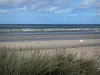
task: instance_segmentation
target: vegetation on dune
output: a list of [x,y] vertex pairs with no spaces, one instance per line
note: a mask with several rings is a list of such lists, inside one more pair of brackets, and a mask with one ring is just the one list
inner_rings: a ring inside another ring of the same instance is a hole
[[62,53],[55,53],[55,55],[51,56],[47,54],[43,55],[41,55],[37,52],[38,53],[34,52],[31,57],[27,58],[23,57],[18,57],[14,52],[10,52],[5,48],[0,48],[0,75],[99,75],[100,73],[98,60],[100,59],[79,59],[73,54],[65,54],[64,52]]

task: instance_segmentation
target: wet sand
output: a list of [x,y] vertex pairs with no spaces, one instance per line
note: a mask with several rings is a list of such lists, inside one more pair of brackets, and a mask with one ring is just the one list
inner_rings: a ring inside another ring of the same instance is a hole
[[48,40],[46,41],[51,40],[79,40],[83,39],[81,40],[95,39],[100,39],[100,34],[49,34],[51,35],[43,34],[39,35],[41,34],[37,35],[8,35],[0,36],[0,41],[4,42],[13,41],[17,41],[15,42],[20,41],[43,41]]

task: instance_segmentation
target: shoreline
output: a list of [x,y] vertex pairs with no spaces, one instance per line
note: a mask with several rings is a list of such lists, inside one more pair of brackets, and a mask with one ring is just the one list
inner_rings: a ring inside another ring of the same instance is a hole
[[14,42],[21,41],[21,42],[28,41],[46,41],[51,40],[49,41],[56,40],[85,40],[94,39],[92,40],[100,39],[100,35],[98,34],[58,34],[52,35],[54,34],[50,35],[49,34],[47,35],[23,35],[9,36],[11,35],[0,36],[0,42]]

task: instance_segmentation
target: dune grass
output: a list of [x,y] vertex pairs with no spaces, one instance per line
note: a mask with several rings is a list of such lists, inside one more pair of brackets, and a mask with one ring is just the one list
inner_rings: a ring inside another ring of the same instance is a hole
[[100,59],[84,59],[80,58],[82,59],[77,58],[74,54],[67,54],[63,52],[64,53],[57,53],[56,51],[55,55],[51,56],[47,54],[43,55],[40,55],[39,52],[35,52],[28,58],[15,56],[17,55],[13,52],[9,52],[7,48],[0,48],[0,75],[99,75],[100,73],[99,62],[96,62]]

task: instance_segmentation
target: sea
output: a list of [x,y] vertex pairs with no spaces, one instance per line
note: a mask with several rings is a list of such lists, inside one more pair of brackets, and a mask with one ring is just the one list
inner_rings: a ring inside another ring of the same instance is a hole
[[98,24],[1,24],[0,27],[0,36],[13,35],[11,36],[15,35],[13,36],[18,35],[49,35],[53,34],[51,35],[56,34],[100,34],[100,25]]

